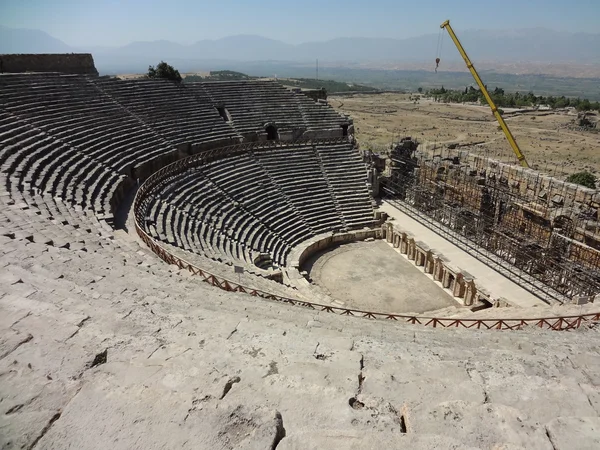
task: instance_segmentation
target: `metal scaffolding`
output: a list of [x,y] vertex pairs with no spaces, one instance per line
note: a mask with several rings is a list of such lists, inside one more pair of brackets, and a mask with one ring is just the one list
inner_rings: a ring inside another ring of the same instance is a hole
[[592,194],[567,183],[547,177],[528,169],[523,169],[459,152],[443,155],[419,154],[413,141],[403,140],[392,152],[389,169],[382,181],[384,195],[402,210],[547,302],[557,301],[564,302],[581,297],[593,297],[600,293],[600,234],[598,228],[598,209],[591,200]]

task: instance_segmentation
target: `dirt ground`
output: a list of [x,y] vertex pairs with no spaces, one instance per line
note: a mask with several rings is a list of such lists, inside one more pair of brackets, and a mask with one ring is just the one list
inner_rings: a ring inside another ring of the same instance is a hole
[[[461,148],[507,162],[516,160],[511,148],[490,111],[489,107],[469,104],[451,104],[435,103],[426,99],[420,99],[417,104],[410,100],[408,94],[389,93],[376,95],[359,94],[352,96],[329,96],[329,103],[339,111],[350,115],[354,119],[356,137],[362,148],[370,148],[378,152],[388,148],[391,142],[405,136],[416,138],[427,148],[434,146],[442,147],[453,143],[470,145]],[[566,177],[569,173],[587,170],[600,176],[600,133],[573,130],[564,128],[575,120],[576,114],[542,111],[522,113],[513,113],[506,108],[504,117],[530,165],[534,168],[559,177]]]
[[314,282],[327,292],[333,298],[341,301],[348,307],[370,311],[379,311],[399,313],[421,313],[459,305],[448,293],[382,240],[372,242],[356,242],[339,246],[314,256],[307,263],[307,267]]

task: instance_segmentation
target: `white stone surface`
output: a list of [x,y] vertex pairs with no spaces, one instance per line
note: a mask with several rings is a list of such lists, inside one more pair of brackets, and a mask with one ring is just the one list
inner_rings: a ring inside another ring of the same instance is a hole
[[565,450],[569,449],[588,450],[594,450],[600,448],[600,419],[596,417],[580,418],[582,417],[568,417],[555,419],[546,426],[548,432],[548,436],[552,443],[555,450]]
[[[0,227],[14,233],[14,238],[0,237],[0,449],[76,449],[315,449],[319,448],[478,449],[538,449],[597,448],[600,404],[600,335],[595,327],[569,332],[553,332],[536,329],[513,332],[454,329],[433,329],[329,314],[220,291],[159,260],[128,237],[102,233],[94,225],[75,239],[64,227],[10,205],[0,212]],[[55,242],[79,242],[68,249],[27,240],[27,229],[54,236]]]

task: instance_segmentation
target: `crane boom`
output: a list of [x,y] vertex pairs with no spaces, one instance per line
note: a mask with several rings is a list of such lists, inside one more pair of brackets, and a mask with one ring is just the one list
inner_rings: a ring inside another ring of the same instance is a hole
[[498,109],[482,81],[473,64],[470,60],[468,56],[450,25],[449,19],[440,25],[440,28],[444,29],[445,28],[452,39],[473,77],[477,83],[492,111],[514,152],[521,166],[528,168],[529,166],[526,160],[508,126],[502,117]]

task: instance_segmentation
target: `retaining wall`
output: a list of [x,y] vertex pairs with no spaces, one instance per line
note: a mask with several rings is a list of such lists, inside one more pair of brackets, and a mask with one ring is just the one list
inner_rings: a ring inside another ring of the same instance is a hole
[[78,54],[74,53],[68,54],[0,54],[0,72],[5,73],[46,72],[55,72],[71,74],[83,74],[98,75],[92,55],[88,53]]

